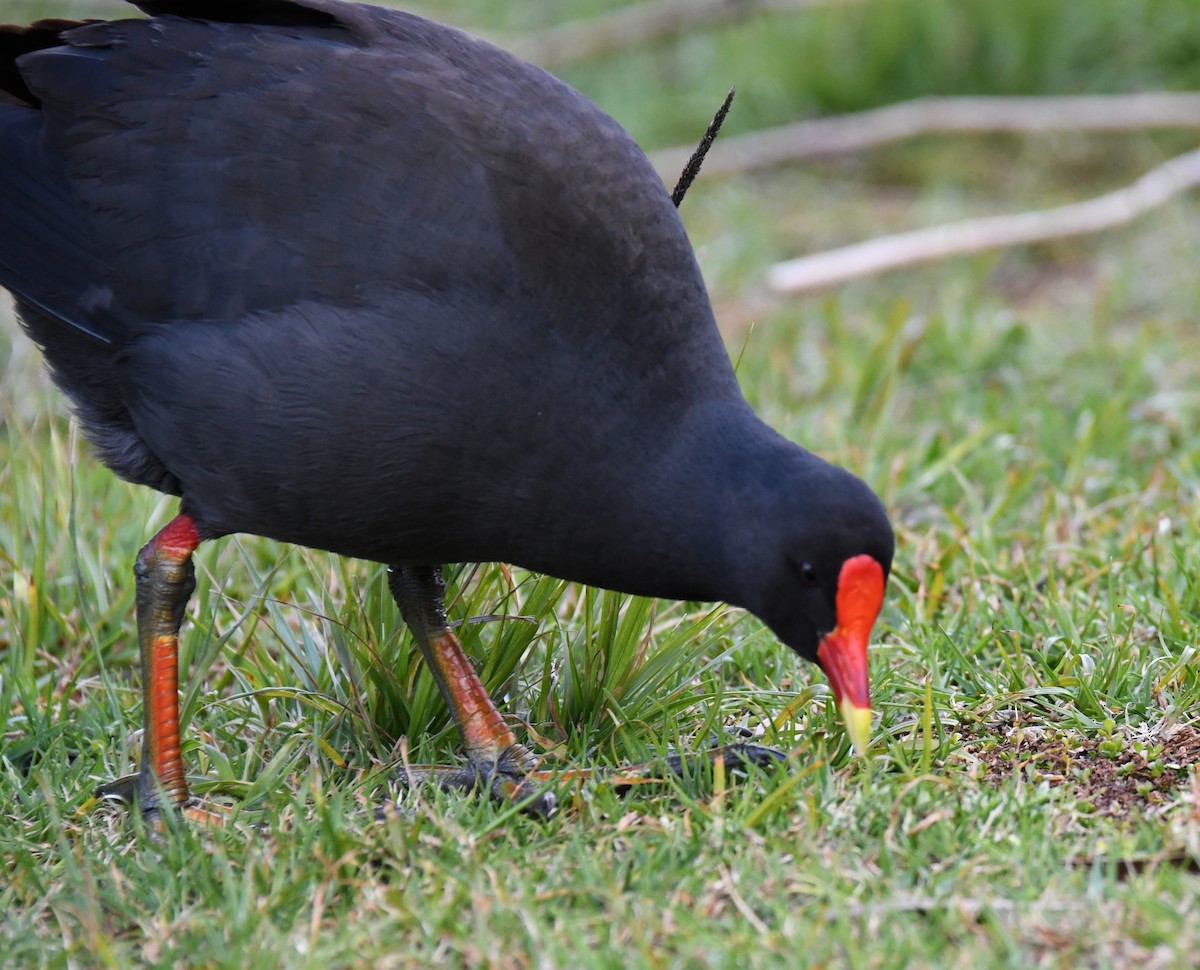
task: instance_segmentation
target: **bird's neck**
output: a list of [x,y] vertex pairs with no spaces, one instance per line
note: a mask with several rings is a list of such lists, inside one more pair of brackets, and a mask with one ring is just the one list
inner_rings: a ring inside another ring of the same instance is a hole
[[[771,507],[782,483],[774,479],[777,473],[790,475],[799,464],[795,456],[805,454],[759,421],[744,400],[710,402],[693,407],[653,435],[639,434],[637,440],[651,444],[647,454],[610,455],[606,464],[592,464],[580,482],[563,481],[542,522],[554,541],[543,535],[529,545],[535,556],[521,565],[581,582],[630,593],[678,599],[737,602],[747,547],[754,544],[753,532],[769,526]],[[568,509],[562,504],[586,494],[589,507]],[[543,557],[544,550],[553,550],[553,562]]]

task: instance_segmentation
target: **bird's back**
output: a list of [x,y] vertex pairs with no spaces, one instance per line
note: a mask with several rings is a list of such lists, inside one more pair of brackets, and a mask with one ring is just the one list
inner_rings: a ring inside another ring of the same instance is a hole
[[[543,72],[456,31],[398,12],[330,2],[142,3],[160,18],[84,25],[32,44],[14,61],[24,87],[0,100],[0,282],[16,292],[23,317],[109,465],[132,480],[179,493],[208,533],[251,531],[366,557],[515,558],[504,530],[554,529],[555,504],[583,488],[603,508],[688,412],[713,399],[744,408],[688,242],[663,185],[621,127],[581,96]],[[384,515],[409,523],[385,538],[379,531]]]

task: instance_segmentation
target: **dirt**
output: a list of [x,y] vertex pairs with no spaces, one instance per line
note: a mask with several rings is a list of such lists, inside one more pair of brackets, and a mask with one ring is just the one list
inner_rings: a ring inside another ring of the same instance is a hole
[[1177,800],[1179,791],[1193,787],[1193,770],[1200,758],[1200,730],[1191,725],[1170,725],[1142,736],[1118,731],[1089,738],[1077,733],[1058,733],[1042,728],[1010,728],[1007,743],[967,745],[968,752],[980,763],[983,781],[1006,782],[1016,771],[1032,782],[1071,787],[1079,800],[1090,805],[1097,815],[1119,820],[1156,815]]

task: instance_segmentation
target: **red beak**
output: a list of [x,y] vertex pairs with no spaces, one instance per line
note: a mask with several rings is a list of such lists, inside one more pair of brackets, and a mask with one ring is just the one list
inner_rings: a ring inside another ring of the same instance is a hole
[[871,631],[882,605],[885,580],[882,567],[873,557],[863,554],[847,560],[840,570],[836,599],[836,628],[821,640],[817,653],[819,663],[828,676],[838,707],[855,750],[861,755],[867,752],[870,739],[871,715],[867,653]]

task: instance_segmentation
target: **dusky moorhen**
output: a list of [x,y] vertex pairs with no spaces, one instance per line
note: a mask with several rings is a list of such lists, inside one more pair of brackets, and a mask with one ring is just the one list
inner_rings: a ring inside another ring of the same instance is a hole
[[327,0],[140,0],[148,19],[0,27],[0,279],[101,459],[124,479],[181,497],[180,514],[142,548],[135,566],[145,714],[142,769],[106,791],[139,798],[144,813],[189,797],[179,748],[177,636],[194,582],[191,555],[200,541],[242,531],[391,565],[391,589],[462,731],[469,767],[432,775],[445,783],[523,797],[537,761],[505,725],[446,623],[442,563],[498,560],[626,593],[737,604],[754,612],[794,651],[824,668],[854,744],[863,751],[870,731],[866,649],[893,556],[893,535],[881,503],[859,479],[787,441],[758,420],[740,392],[687,237],[666,189],[637,146],[612,119],[556,78],[466,34],[404,13]]

